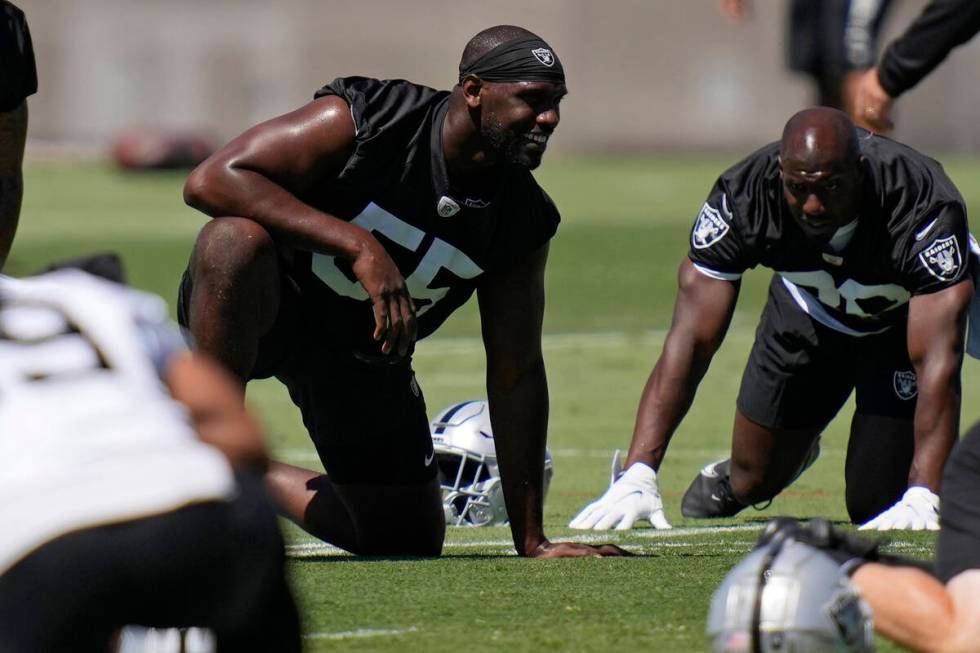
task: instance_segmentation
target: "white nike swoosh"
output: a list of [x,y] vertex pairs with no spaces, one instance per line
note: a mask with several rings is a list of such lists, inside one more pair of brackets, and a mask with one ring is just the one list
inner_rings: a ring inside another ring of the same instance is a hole
[[938,221],[938,218],[936,218],[914,235],[915,240],[918,241],[922,240],[935,225]]
[[432,462],[434,458],[434,451],[425,457],[425,466],[428,467]]
[[723,500],[722,499],[714,494],[711,494],[710,497],[713,500],[717,502],[721,502]]

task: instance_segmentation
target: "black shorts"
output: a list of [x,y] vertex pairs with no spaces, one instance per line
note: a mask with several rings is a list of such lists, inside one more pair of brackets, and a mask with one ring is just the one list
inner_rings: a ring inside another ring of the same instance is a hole
[[980,569],[980,423],[978,423],[957,443],[945,467],[941,492],[940,521],[941,527],[937,541],[936,558],[936,568],[939,578],[944,582],[969,569]]
[[818,79],[835,79],[852,70],[874,66],[878,37],[883,19],[891,0],[875,0],[871,2],[856,3],[852,0],[793,0],[790,7],[787,46],[788,65],[791,69],[809,74]]
[[789,294],[780,277],[774,275],[743,378],[737,402],[739,410],[753,422],[769,428],[802,428],[826,426],[844,404],[852,390],[856,388],[856,409],[858,413],[909,420],[914,417],[916,398],[915,372],[908,356],[905,325],[895,327],[881,334],[858,337],[850,336],[821,325],[802,310]]
[[[328,475],[333,483],[423,484],[435,479],[436,467],[430,464],[433,451],[424,397],[408,358],[393,363],[362,355],[325,332],[323,308],[306,297],[301,287],[284,271],[281,275],[279,314],[271,330],[260,340],[258,356],[251,378],[275,377],[285,384],[294,403],[300,408],[303,420]],[[178,320],[186,328],[191,286],[190,276],[186,271],[181,283],[178,301]]]
[[258,478],[242,481],[239,494],[232,502],[205,502],[156,516],[80,530],[47,542],[0,575],[0,650],[6,653],[83,652],[106,652],[112,633],[123,625],[134,624],[155,627],[200,626],[214,630],[219,651],[300,651],[299,621],[284,575],[284,552],[277,521]]

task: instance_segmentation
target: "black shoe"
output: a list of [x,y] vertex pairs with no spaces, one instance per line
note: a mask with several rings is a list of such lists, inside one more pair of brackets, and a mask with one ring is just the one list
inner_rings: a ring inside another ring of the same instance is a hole
[[730,482],[730,459],[725,459],[705,466],[691,484],[685,494],[682,500],[681,512],[684,517],[695,518],[721,518],[734,516],[746,507],[735,499]]

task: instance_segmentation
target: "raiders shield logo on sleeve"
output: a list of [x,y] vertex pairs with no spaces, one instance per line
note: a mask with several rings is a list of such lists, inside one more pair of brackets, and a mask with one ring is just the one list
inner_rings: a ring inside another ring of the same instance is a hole
[[900,400],[909,400],[915,397],[917,393],[917,380],[915,372],[910,370],[900,370],[894,372],[893,379],[893,389]]
[[937,278],[946,281],[956,277],[962,265],[962,261],[958,243],[955,236],[950,236],[945,238],[935,239],[918,257],[928,272]]
[[709,247],[723,238],[729,229],[729,225],[723,220],[719,211],[705,202],[702,208],[692,233],[692,245],[697,249],[704,249]]

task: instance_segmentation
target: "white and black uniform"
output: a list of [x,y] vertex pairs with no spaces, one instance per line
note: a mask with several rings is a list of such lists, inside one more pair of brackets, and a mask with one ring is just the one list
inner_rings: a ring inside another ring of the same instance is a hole
[[[426,337],[470,297],[486,273],[514,266],[542,247],[556,232],[560,214],[527,169],[502,164],[485,172],[494,191],[484,197],[469,197],[450,187],[443,153],[442,132],[450,94],[404,81],[351,77],[337,79],[317,91],[316,97],[339,96],[349,105],[356,130],[354,151],[337,177],[323,179],[322,190],[306,200],[337,217],[371,230],[399,268],[415,303],[419,339]],[[416,483],[433,479],[432,448],[424,402],[409,361],[381,355],[379,343],[372,340],[374,317],[369,298],[344,259],[294,250],[281,260],[283,275],[281,313],[271,332],[262,339],[253,378],[275,376],[286,384],[332,480],[339,483],[375,481]],[[181,288],[179,319],[186,324],[191,279],[186,273]]]
[[749,419],[768,427],[813,427],[827,424],[856,385],[859,412],[911,419],[917,387],[904,338],[910,297],[940,291],[969,278],[970,258],[965,206],[960,195],[937,162],[899,143],[861,131],[859,141],[864,160],[863,196],[853,221],[840,229],[825,247],[816,246],[804,236],[785,203],[778,167],[779,142],[767,145],[724,173],[715,184],[693,227],[689,257],[700,272],[719,279],[738,280],[744,271],[760,264],[776,271],[744,378],[737,405]]
[[[234,600],[243,562],[233,545],[236,537],[254,538],[271,562],[257,563],[254,552],[244,554],[274,599],[260,599],[262,607],[287,620],[292,607],[281,573],[282,549],[273,515],[254,488],[240,487],[226,459],[218,450],[199,441],[181,404],[172,399],[160,378],[175,354],[184,350],[177,328],[169,322],[161,299],[67,269],[24,280],[0,279],[0,497],[0,521],[5,525],[0,540],[0,651],[91,650],[122,624],[205,625],[219,628],[218,639],[235,638],[233,619],[218,604]],[[242,595],[243,607],[256,599]],[[254,611],[249,619],[267,619]]]

